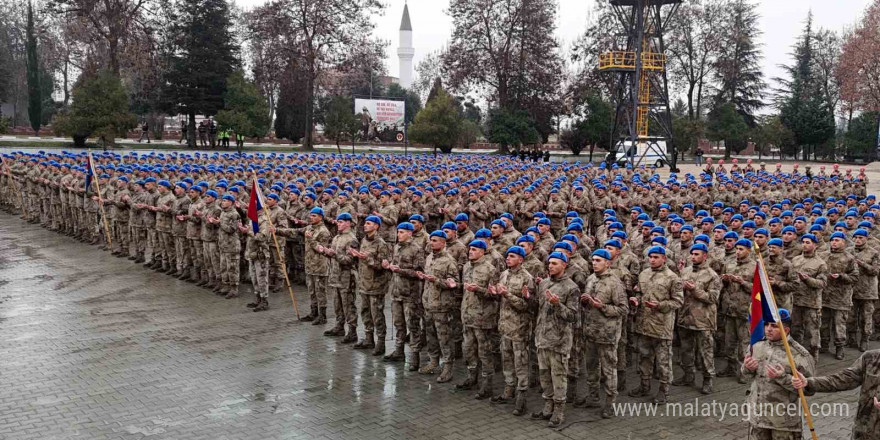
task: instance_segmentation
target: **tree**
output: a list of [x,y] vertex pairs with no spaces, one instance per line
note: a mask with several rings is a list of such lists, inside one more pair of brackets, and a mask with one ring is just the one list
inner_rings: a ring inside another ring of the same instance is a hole
[[324,136],[336,142],[337,150],[341,155],[340,141],[347,139],[352,140],[352,149],[354,149],[354,142],[356,134],[360,129],[360,121],[354,113],[352,98],[339,96],[334,96],[329,101],[327,108],[324,112]]
[[227,85],[227,79],[238,66],[238,49],[231,31],[229,7],[225,0],[179,0],[174,8],[180,13],[174,18],[171,33],[173,37],[168,57],[169,70],[165,77],[165,95],[171,107],[178,112],[188,115],[188,146],[195,148],[195,114],[213,115],[223,108],[223,98]]
[[713,141],[724,141],[725,147],[725,158],[729,158],[732,151],[739,152],[746,148],[748,137],[749,127],[744,118],[737,110],[735,104],[731,103],[722,103],[711,110],[708,115],[707,128],[707,137]]
[[672,115],[672,128],[673,136],[676,142],[677,150],[683,159],[685,153],[690,152],[696,152],[700,140],[704,137],[706,129],[705,122],[700,118],[691,119],[687,116]]
[[428,95],[437,79],[444,83],[449,84],[449,78],[443,63],[444,51],[439,51],[426,54],[415,67],[415,77],[410,90],[418,94],[422,102],[426,102],[430,99]]
[[772,115],[759,118],[758,123],[752,133],[752,138],[755,143],[759,156],[769,154],[770,147],[774,146],[779,149],[780,157],[789,156],[796,156],[798,149],[795,139],[794,133],[784,124],[778,115]]
[[878,127],[877,125],[878,117],[878,112],[864,112],[852,120],[846,132],[843,137],[845,148],[845,159],[858,157],[865,158],[871,158],[876,148]]
[[38,134],[42,119],[42,96],[40,84],[40,69],[37,51],[37,45],[34,27],[34,16],[32,3],[29,0],[28,4],[27,27],[26,31],[27,37],[27,76],[28,98],[28,113],[31,127],[37,135]]
[[242,70],[236,70],[227,80],[227,89],[224,96],[225,108],[217,113],[216,120],[219,126],[232,129],[236,135],[240,134],[249,137],[261,138],[266,136],[270,128],[271,121],[269,117],[268,104],[261,94],[259,88],[251,81],[245,78]]
[[412,91],[408,91],[396,83],[392,83],[387,89],[386,96],[394,98],[403,98],[405,102],[405,123],[410,124],[414,121],[415,117],[422,108],[421,100],[418,94]]
[[518,149],[521,145],[536,144],[541,142],[540,135],[534,126],[529,114],[522,110],[507,110],[500,108],[496,108],[489,111],[488,132],[488,138],[490,142],[496,143],[506,146],[512,146]]
[[100,138],[107,144],[112,145],[115,138],[124,136],[127,131],[135,127],[137,123],[136,117],[128,111],[129,103],[123,86],[119,77],[108,70],[103,70],[94,75],[83,75],[78,81],[73,90],[73,99],[69,112],[59,115],[53,125],[55,132],[73,137],[78,146],[82,146],[87,137],[92,136]]
[[281,139],[288,139],[294,142],[299,142],[305,136],[306,120],[307,92],[306,94],[307,82],[306,78],[308,74],[299,60],[291,60],[283,72],[279,82],[280,83],[275,126],[275,136]]
[[723,41],[715,63],[718,91],[715,98],[715,107],[721,107],[723,103],[733,103],[737,112],[741,115],[749,126],[755,126],[755,112],[764,106],[762,97],[765,86],[761,67],[762,53],[757,41],[761,34],[758,23],[760,17],[757,11],[757,5],[750,0],[732,0],[725,10],[717,27]]
[[[844,40],[836,74],[840,83],[842,99],[850,109],[861,110],[867,112],[874,112],[878,118],[874,125],[880,127],[880,29],[877,25],[880,21],[880,0],[874,0],[860,21],[853,30]],[[871,149],[868,158],[872,161],[875,157],[875,150]]]
[[459,141],[462,124],[462,118],[455,102],[445,90],[439,89],[433,99],[428,101],[425,107],[416,117],[414,123],[409,129],[408,135],[412,142],[430,145],[444,153],[450,153]]
[[[670,25],[669,41],[667,43],[670,62],[669,67],[672,78],[683,86],[687,100],[687,117],[691,120],[703,117],[702,103],[708,83],[716,73],[716,58],[724,41],[717,27],[727,4],[725,0],[709,0],[705,2],[691,2],[683,4]],[[675,137],[678,145],[679,138]]]

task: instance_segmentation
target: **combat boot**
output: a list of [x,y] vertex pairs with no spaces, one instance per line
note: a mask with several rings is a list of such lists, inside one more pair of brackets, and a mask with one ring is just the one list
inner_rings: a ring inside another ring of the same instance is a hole
[[617,386],[617,390],[620,394],[620,392],[625,392],[626,390],[626,370],[617,370],[617,379],[618,383]]
[[314,321],[318,314],[316,306],[312,306],[311,309],[310,314],[306,316],[301,318],[301,321],[307,322],[311,322]]
[[595,408],[600,406],[600,400],[598,392],[598,387],[590,386],[587,395],[582,398],[576,400],[573,406],[580,408],[580,407]]
[[652,401],[655,404],[666,404],[668,400],[669,385],[661,383],[658,391]]
[[711,377],[704,377],[702,386],[701,391],[701,393],[706,395],[710,394],[714,392],[713,383],[713,378]]
[[261,298],[260,298],[259,294],[255,294],[255,298],[253,302],[246,304],[246,307],[249,308],[254,308],[258,306],[261,302]]
[[313,320],[312,325],[325,325],[327,321],[326,320],[326,307],[320,307],[318,310],[318,315],[314,321]]
[[516,416],[520,416],[526,413],[526,391],[517,390],[516,393],[515,407],[512,414]]
[[672,386],[693,386],[695,383],[695,377],[694,372],[685,372],[684,375],[672,381]]
[[505,385],[503,392],[499,395],[494,396],[491,398],[491,402],[496,403],[506,403],[513,398],[514,394],[514,387],[509,385]]
[[566,403],[574,403],[576,395],[578,386],[578,378],[575,376],[568,376],[567,390],[566,395]]
[[613,407],[617,396],[607,396],[605,405],[603,406],[600,414],[603,419],[608,419],[614,417],[615,415]]
[[718,377],[735,377],[738,373],[734,368],[735,361],[728,359],[726,368],[715,375]]
[[381,338],[377,337],[377,339],[374,350],[372,351],[372,355],[375,356],[379,356],[384,355],[386,350],[384,338]]
[[337,325],[332,328],[325,331],[324,331],[323,335],[326,336],[343,336],[345,333],[344,329],[342,324],[337,323]]
[[371,349],[375,347],[374,339],[373,334],[368,332],[366,333],[364,338],[353,345],[353,349]]
[[542,410],[537,412],[532,413],[531,416],[534,419],[538,419],[549,420],[552,416],[554,409],[554,404],[552,399],[545,399],[544,406]]
[[559,427],[563,423],[565,418],[564,415],[565,402],[561,401],[554,402],[552,415],[548,423],[548,427],[554,428]]
[[493,375],[490,371],[490,374],[483,376],[482,381],[480,385],[480,389],[478,391],[473,397],[477,400],[483,400],[492,397],[493,391]]
[[264,297],[260,299],[260,303],[252,310],[256,312],[264,311],[269,309],[268,299]]
[[231,299],[236,298],[239,296],[238,291],[238,286],[229,285],[228,287],[228,291],[225,297],[225,299]]
[[646,380],[642,379],[639,387],[632,390],[627,394],[631,397],[645,397],[650,394],[651,386],[651,379]]
[[453,377],[453,362],[450,361],[443,364],[442,367],[441,372],[437,379],[437,383],[446,383],[451,381]]
[[862,336],[861,341],[859,344],[858,349],[861,352],[866,352],[868,349],[868,336]]
[[396,344],[395,348],[392,352],[388,354],[383,357],[383,361],[390,362],[403,361],[405,358],[405,353],[403,344]]
[[420,353],[416,351],[416,352],[411,353],[410,359],[408,367],[408,371],[418,371],[420,366]]
[[431,356],[429,363],[421,367],[418,371],[421,374],[435,374],[439,366],[439,358]]
[[345,334],[344,338],[341,341],[342,344],[348,344],[353,342],[357,342],[357,334],[355,330],[350,330],[349,332]]
[[845,359],[845,355],[844,348],[843,346],[837,346],[836,348],[835,359],[839,360],[843,360]]
[[455,388],[458,390],[468,390],[472,389],[475,384],[476,386],[477,380],[477,369],[468,368],[468,375],[464,382],[456,385]]

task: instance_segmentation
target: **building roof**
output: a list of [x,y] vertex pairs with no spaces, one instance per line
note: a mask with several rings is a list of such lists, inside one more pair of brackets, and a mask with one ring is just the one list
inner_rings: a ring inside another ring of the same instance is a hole
[[400,30],[403,31],[412,31],[412,28],[409,14],[408,10],[408,6],[405,4]]

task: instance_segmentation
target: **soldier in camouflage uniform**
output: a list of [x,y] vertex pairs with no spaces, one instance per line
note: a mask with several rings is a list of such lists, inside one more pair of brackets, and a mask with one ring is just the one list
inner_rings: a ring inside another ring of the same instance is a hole
[[310,299],[310,314],[301,319],[307,322],[312,321],[314,326],[326,324],[326,304],[327,282],[330,266],[329,258],[324,254],[318,251],[318,246],[325,247],[329,246],[332,238],[324,223],[324,212],[322,208],[316,207],[309,212],[309,225],[298,228],[277,228],[276,234],[287,237],[301,233],[305,239],[305,262],[307,287]]
[[798,285],[792,262],[785,258],[783,250],[784,245],[781,239],[776,238],[767,241],[767,252],[768,256],[765,260],[768,278],[773,290],[778,307],[792,310],[792,295],[794,290]]
[[255,300],[245,306],[256,312],[264,311],[269,309],[268,297],[269,293],[269,267],[271,263],[270,246],[272,239],[268,217],[262,208],[258,212],[258,220],[257,231],[254,231],[253,226],[245,228],[247,239],[245,247],[244,256],[248,263],[250,278],[254,288]]
[[823,253],[821,257],[825,262],[828,272],[827,286],[823,291],[820,336],[822,350],[829,350],[832,340],[836,348],[835,358],[842,361],[845,357],[844,348],[847,336],[846,326],[849,313],[853,305],[852,299],[853,287],[859,276],[858,267],[853,256],[846,251],[847,239],[846,234],[842,232],[835,232],[831,235],[829,252]]
[[801,238],[803,253],[792,260],[793,269],[798,278],[798,286],[794,291],[793,300],[794,310],[792,310],[792,337],[808,349],[815,359],[818,360],[820,345],[820,314],[822,306],[822,291],[826,288],[828,269],[824,261],[815,254],[818,238],[812,234],[806,234]]
[[176,267],[175,243],[172,233],[172,228],[174,219],[173,214],[173,208],[177,198],[172,191],[172,184],[166,180],[162,180],[158,182],[157,191],[159,195],[157,199],[155,208],[157,239],[158,245],[161,249],[161,267],[156,268],[164,273],[171,273]]
[[199,283],[201,286],[207,279],[207,268],[204,259],[204,249],[201,240],[201,210],[204,206],[204,202],[201,198],[203,188],[199,185],[193,185],[188,191],[188,196],[190,202],[185,219],[187,223],[186,230],[186,235],[192,254],[192,264],[188,281]]
[[[128,189],[129,185],[129,179],[122,175],[116,182],[117,190],[114,194],[112,201],[116,213],[115,213],[112,231],[114,235],[113,240],[113,250],[112,254],[123,258],[129,256],[130,250],[130,232],[129,228],[130,210],[129,202],[131,201],[131,194]],[[62,203],[62,219],[61,223],[63,228],[64,205]]]
[[541,386],[543,390],[544,408],[540,411],[531,414],[533,418],[549,420],[548,427],[558,427],[564,420],[564,412],[567,394],[568,363],[574,336],[572,324],[577,320],[580,307],[579,302],[580,293],[576,284],[566,274],[568,259],[563,253],[553,252],[548,257],[548,278],[542,280],[537,289],[538,307],[535,334]]
[[[145,263],[146,237],[146,231],[144,227],[143,212],[145,208],[146,193],[143,189],[144,182],[140,180],[133,184],[133,192],[130,203],[131,208],[129,211],[130,214],[129,223],[131,229],[132,245],[132,259],[136,263]],[[71,217],[75,216],[73,203],[71,200]],[[76,230],[75,221],[72,221],[73,230]]]
[[655,359],[659,372],[660,388],[654,399],[655,403],[665,403],[668,397],[669,385],[671,378],[671,345],[673,336],[675,313],[683,304],[683,295],[681,279],[667,265],[665,248],[654,246],[648,250],[650,267],[640,272],[637,296],[630,299],[631,305],[637,308],[633,329],[634,333],[638,335],[638,348],[640,360],[639,369],[641,385],[628,393],[632,397],[644,397],[650,394]]
[[498,274],[497,268],[487,253],[488,246],[484,240],[474,240],[469,244],[468,261],[463,268],[462,281],[464,292],[461,308],[462,321],[464,328],[464,349],[468,375],[467,379],[456,386],[457,389],[466,390],[473,388],[479,381],[478,377],[483,376],[479,392],[474,397],[481,399],[492,397],[492,380],[494,373],[494,348],[491,342],[493,333],[497,331],[498,303],[488,290],[491,285],[497,284]]
[[413,242],[414,224],[407,222],[403,222],[397,225],[397,238],[391,258],[382,261],[382,267],[393,273],[390,288],[392,311],[392,318],[395,329],[395,349],[384,357],[384,361],[404,361],[404,347],[408,330],[411,352],[411,357],[409,361],[409,371],[416,371],[420,368],[421,333],[420,320],[421,284],[416,273],[422,271],[425,260],[425,249]]
[[150,249],[150,261],[144,265],[151,269],[156,269],[161,267],[164,257],[164,248],[160,245],[156,225],[156,209],[160,195],[157,189],[157,181],[154,177],[149,177],[144,180],[144,186],[142,206],[142,224],[145,231],[146,242],[145,246]]
[[625,285],[612,269],[613,259],[611,252],[605,249],[598,249],[592,253],[591,261],[593,273],[588,277],[584,291],[580,298],[580,302],[586,311],[582,337],[586,338],[585,356],[587,360],[587,380],[589,395],[575,401],[575,406],[585,406],[596,407],[600,405],[599,388],[601,382],[606,399],[600,415],[605,419],[613,416],[612,406],[618,395],[617,373],[618,361],[618,349],[623,322],[628,313],[627,295]]
[[389,246],[379,234],[379,228],[383,220],[377,216],[367,216],[364,222],[364,236],[361,240],[359,250],[349,249],[349,253],[358,259],[358,291],[361,297],[361,318],[364,324],[365,332],[365,337],[353,346],[357,349],[373,349],[373,356],[385,354],[385,339],[387,329],[384,314],[384,308],[385,296],[388,290],[389,272],[382,265],[382,261],[391,258],[391,250]]
[[535,296],[536,284],[532,275],[522,267],[527,252],[520,246],[510,246],[506,252],[506,270],[501,274],[498,284],[490,287],[489,293],[500,297],[498,330],[501,336],[500,348],[505,386],[503,393],[492,398],[493,402],[507,402],[517,394],[513,414],[519,416],[526,412],[526,394],[529,384],[529,352],[528,347],[533,313],[536,305]]
[[242,224],[240,214],[235,208],[235,197],[230,194],[224,194],[221,198],[221,212],[218,225],[218,249],[220,253],[220,285],[219,294],[225,294],[225,299],[238,298],[238,287],[240,279],[240,264],[241,242],[239,238],[240,233],[246,230]]
[[175,259],[176,269],[174,275],[179,279],[183,280],[189,277],[188,268],[193,266],[190,242],[187,237],[187,217],[192,199],[187,194],[188,184],[185,182],[177,182],[174,187],[174,193],[175,199],[171,209],[172,217],[172,234],[174,242],[176,261]]
[[431,252],[426,259],[423,271],[415,273],[424,283],[422,301],[425,312],[425,330],[427,337],[427,350],[430,358],[429,363],[419,369],[420,374],[434,374],[442,364],[442,371],[436,382],[442,383],[449,382],[452,378],[452,370],[455,357],[454,345],[451,333],[451,323],[454,309],[460,308],[460,299],[456,299],[461,289],[459,284],[460,274],[459,264],[447,251],[446,247],[450,239],[444,231],[431,232],[429,244]]
[[726,349],[727,365],[726,369],[718,373],[718,377],[728,377],[737,376],[740,383],[745,384],[745,378],[739,375],[740,363],[745,356],[750,342],[749,321],[749,312],[752,300],[752,284],[756,263],[752,255],[752,241],[745,239],[739,239],[735,245],[735,259],[726,263],[724,273],[720,276],[723,283],[722,294],[721,314],[725,316],[724,345]]
[[324,332],[325,336],[344,336],[341,342],[345,344],[357,341],[357,310],[355,305],[356,285],[356,260],[348,251],[352,249],[358,250],[359,244],[353,226],[353,217],[349,212],[343,211],[336,218],[336,227],[337,233],[327,247],[320,245],[316,249],[330,259],[330,264],[327,290],[333,300],[335,320],[335,327]]
[[[757,342],[752,348],[751,355],[746,356],[741,368],[741,374],[752,379],[747,401],[752,412],[749,418],[749,440],[798,440],[802,438],[802,425],[800,412],[793,410],[799,403],[799,396],[792,383],[793,375],[783,343],[782,336],[777,324],[766,324],[765,328],[766,340]],[[805,348],[788,336],[791,323],[788,310],[780,308],[779,313],[799,375],[813,376],[815,369],[815,361]],[[769,412],[775,408],[775,414]]]
[[853,287],[853,306],[847,325],[850,345],[856,347],[863,352],[867,350],[867,344],[869,337],[874,333],[873,318],[875,307],[875,303],[878,298],[878,273],[880,273],[880,255],[876,249],[868,245],[869,235],[865,229],[858,229],[852,233],[855,244],[852,254],[858,267],[859,275]]
[[203,198],[205,202],[201,209],[202,218],[200,236],[203,248],[203,261],[207,270],[207,280],[202,285],[211,289],[216,293],[220,294],[221,284],[220,278],[222,269],[220,265],[220,254],[218,246],[218,236],[219,220],[221,213],[221,209],[217,200],[219,196],[215,190],[207,190]]
[[681,274],[684,295],[684,303],[678,314],[677,325],[681,346],[680,351],[681,365],[685,375],[672,381],[672,385],[677,386],[695,385],[694,365],[695,353],[701,359],[703,367],[703,381],[701,391],[705,395],[713,392],[713,378],[715,374],[714,361],[714,333],[716,329],[717,307],[722,285],[721,279],[715,271],[710,268],[707,261],[709,248],[703,243],[698,243],[691,247],[691,265],[684,268]]

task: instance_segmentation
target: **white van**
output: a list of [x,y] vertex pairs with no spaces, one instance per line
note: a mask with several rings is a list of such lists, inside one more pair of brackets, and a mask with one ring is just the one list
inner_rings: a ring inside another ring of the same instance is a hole
[[638,141],[634,148],[632,141],[628,140],[619,142],[616,146],[615,162],[622,166],[631,161],[635,167],[636,164],[649,166],[653,165],[659,168],[669,163],[665,140],[659,139],[646,139]]

